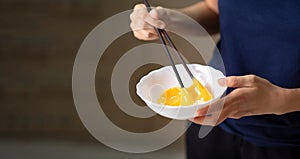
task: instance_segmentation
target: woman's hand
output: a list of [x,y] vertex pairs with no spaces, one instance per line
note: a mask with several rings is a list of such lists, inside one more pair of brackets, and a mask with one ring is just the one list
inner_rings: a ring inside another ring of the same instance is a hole
[[134,7],[133,11],[130,16],[131,23],[130,26],[133,31],[135,37],[141,40],[155,40],[159,38],[154,28],[155,27],[160,29],[164,29],[168,31],[172,31],[180,34],[184,34],[196,36],[200,36],[207,35],[203,30],[199,23],[209,32],[216,33],[219,27],[218,24],[218,18],[216,14],[209,8],[205,1],[194,4],[190,7],[183,9],[176,10],[172,9],[169,9],[161,7],[155,7],[148,13],[146,6],[143,4],[138,4]]
[[146,7],[144,4],[137,4],[134,8],[134,9],[130,16],[131,22],[130,26],[133,31],[135,37],[141,40],[154,40],[158,38],[158,36],[154,28],[155,27],[160,29],[164,29],[166,28],[166,24],[168,20],[168,9],[167,9],[160,7],[153,8],[149,14]]
[[[197,110],[197,117],[193,119],[193,122],[198,124],[205,125],[209,125],[214,126],[219,124],[227,118],[237,119],[248,116],[267,114],[275,114],[279,115],[285,113],[283,109],[285,107],[286,99],[285,97],[287,89],[281,88],[271,83],[265,79],[259,77],[254,75],[247,75],[245,76],[234,76],[228,77],[219,81],[221,85],[227,85],[228,87],[235,88],[231,93],[217,102],[207,107]],[[221,113],[216,113],[217,111],[221,111]],[[224,103],[223,109],[221,108]],[[205,115],[209,113],[211,115]]]
[[[185,8],[175,10],[161,7],[155,7],[148,13],[146,6],[143,4],[136,4],[130,16],[131,23],[130,26],[133,31],[135,37],[141,40],[154,40],[158,38],[158,36],[154,28],[164,29],[178,33],[182,33],[195,36],[196,35],[201,35],[199,36],[207,35],[207,33],[203,34],[203,32],[201,28],[205,28],[210,34],[216,34],[219,30],[219,24],[217,0],[206,0],[194,4]],[[198,27],[200,23],[202,27],[201,27]]]

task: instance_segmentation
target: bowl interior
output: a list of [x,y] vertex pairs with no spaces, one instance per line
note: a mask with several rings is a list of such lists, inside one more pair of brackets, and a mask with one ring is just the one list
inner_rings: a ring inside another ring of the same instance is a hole
[[[169,106],[158,104],[157,100],[162,92],[169,88],[179,86],[178,82],[174,73],[171,66],[167,66],[151,72],[147,75],[143,77],[137,85],[137,93],[144,101],[148,105],[151,103],[156,105],[160,105],[166,107],[170,107],[174,108],[174,106]],[[197,103],[197,105],[206,105],[211,102],[215,101],[215,100],[220,98],[225,91],[227,87],[220,86],[218,83],[218,79],[226,77],[223,74],[223,73],[209,66],[205,66],[198,64],[188,64],[188,66],[194,76],[198,80],[211,92],[213,96],[212,100],[205,103]],[[192,81],[187,73],[184,68],[182,64],[178,64],[176,67],[185,86],[188,87],[192,85]]]

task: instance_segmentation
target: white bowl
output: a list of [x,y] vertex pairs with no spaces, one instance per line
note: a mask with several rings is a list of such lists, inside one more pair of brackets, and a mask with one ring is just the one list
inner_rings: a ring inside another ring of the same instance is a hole
[[[227,87],[218,85],[218,80],[225,77],[222,72],[211,67],[198,64],[188,64],[188,66],[195,78],[201,82],[213,95],[213,99],[207,102],[197,103],[193,105],[187,106],[171,106],[159,104],[158,105],[157,100],[163,91],[169,88],[179,86],[178,82],[174,73],[171,66],[166,66],[159,69],[151,72],[142,78],[136,86],[138,96],[155,112],[165,117],[173,119],[184,120],[189,119],[195,117],[195,113],[199,108],[204,107],[211,104],[220,98],[224,93]],[[186,87],[191,86],[192,82],[189,77],[182,64],[178,64],[176,67],[180,75],[183,82]]]

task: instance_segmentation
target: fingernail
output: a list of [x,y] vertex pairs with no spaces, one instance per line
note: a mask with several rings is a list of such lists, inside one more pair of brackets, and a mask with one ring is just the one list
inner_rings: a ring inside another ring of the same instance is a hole
[[224,78],[220,78],[218,81],[219,85],[222,86],[226,86],[226,79]]

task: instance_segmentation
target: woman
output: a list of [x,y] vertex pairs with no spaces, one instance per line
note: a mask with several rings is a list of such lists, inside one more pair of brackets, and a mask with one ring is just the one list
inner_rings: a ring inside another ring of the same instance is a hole
[[[207,0],[179,10],[179,11],[191,17],[201,24],[211,35],[220,31],[221,39],[218,45],[228,77],[220,82],[230,87],[222,112],[216,124],[208,116],[208,122],[203,122],[207,110],[198,110],[198,116],[192,121],[194,122],[187,132],[187,154],[189,159],[200,158],[232,158],[281,158],[300,158],[300,152],[300,39],[300,0],[275,0],[271,1],[267,0],[238,1],[234,0]],[[131,16],[131,27],[136,38],[143,40],[157,40],[157,35],[153,27],[166,28],[176,19],[176,25],[180,25],[180,15],[173,10],[157,7],[148,14],[143,4],[137,4]],[[202,140],[198,138],[199,125],[211,125],[216,126],[210,134]]]

